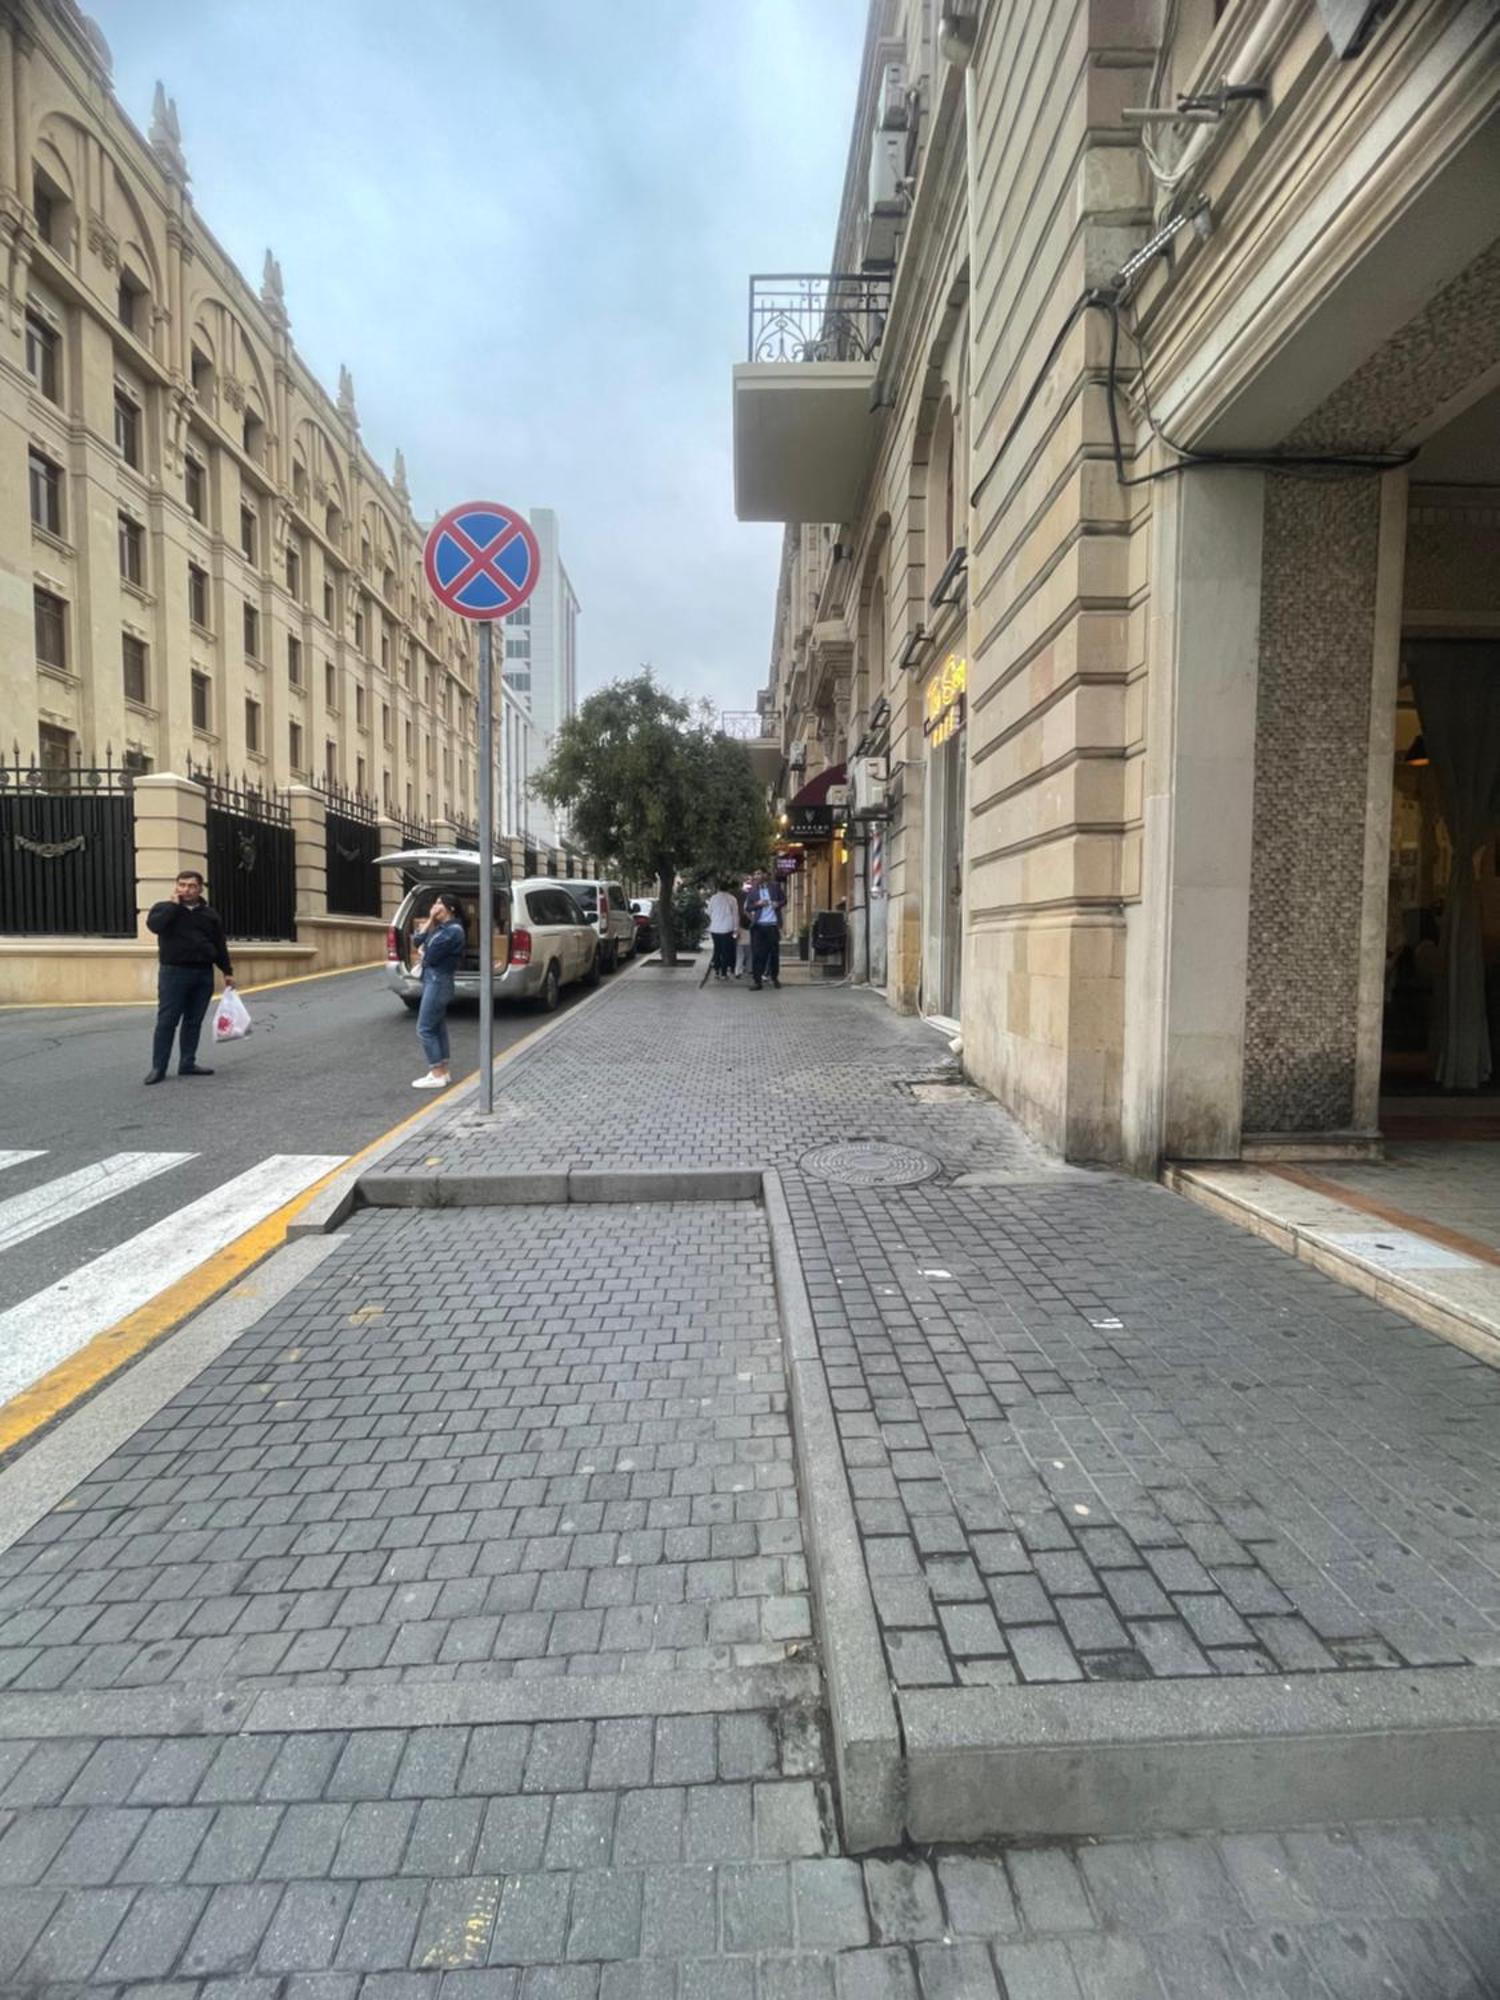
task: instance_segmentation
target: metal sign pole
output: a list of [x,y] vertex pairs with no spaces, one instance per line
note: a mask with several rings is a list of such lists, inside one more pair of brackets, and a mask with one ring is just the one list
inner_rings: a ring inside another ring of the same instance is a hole
[[481,1115],[493,1115],[494,1014],[494,922],[493,855],[494,848],[492,619],[479,620],[479,761],[478,788],[480,993],[479,998],[479,1100]]

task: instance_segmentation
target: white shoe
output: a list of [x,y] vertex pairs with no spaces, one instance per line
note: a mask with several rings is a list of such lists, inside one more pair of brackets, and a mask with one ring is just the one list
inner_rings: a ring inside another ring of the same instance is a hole
[[448,1086],[450,1078],[446,1076],[438,1077],[429,1073],[413,1080],[412,1087],[416,1089],[440,1089]]

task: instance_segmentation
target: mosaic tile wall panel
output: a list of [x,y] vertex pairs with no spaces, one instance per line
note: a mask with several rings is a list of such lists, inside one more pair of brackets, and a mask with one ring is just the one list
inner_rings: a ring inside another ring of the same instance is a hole
[[1267,478],[1257,728],[1246,1035],[1244,1126],[1247,1132],[1325,1131],[1347,1127],[1352,1121],[1371,668],[1380,495],[1377,479],[1318,480],[1273,476]]

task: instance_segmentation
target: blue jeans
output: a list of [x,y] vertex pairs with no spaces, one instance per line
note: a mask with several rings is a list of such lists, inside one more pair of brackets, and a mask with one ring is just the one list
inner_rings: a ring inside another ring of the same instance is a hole
[[449,1062],[450,1048],[446,1019],[447,1011],[454,994],[454,978],[450,972],[424,975],[421,1000],[417,1020],[417,1033],[430,1067],[444,1066]]
[[213,966],[176,966],[163,964],[159,966],[158,1007],[153,1039],[152,1070],[165,1072],[169,1065],[174,1041],[180,1024],[180,1066],[191,1067],[195,1062],[203,1020],[213,997],[214,971]]

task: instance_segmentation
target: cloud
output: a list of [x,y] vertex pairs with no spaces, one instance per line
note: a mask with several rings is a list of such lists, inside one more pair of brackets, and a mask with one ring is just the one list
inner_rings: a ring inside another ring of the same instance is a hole
[[92,0],[115,57],[116,93],[143,125],[158,74],[178,103],[196,203],[205,222],[249,276],[270,243],[282,262],[296,344],[326,385],[351,366],[367,445],[385,465],[401,445],[419,511],[478,493],[559,511],[565,557],[582,602],[581,683],[585,690],[650,658],[669,684],[727,707],[747,707],[765,678],[780,530],[732,519],[730,370],[743,348],[746,282],[752,270],[822,269],[833,238],[866,0],[469,0],[271,0],[189,7],[184,0]]

